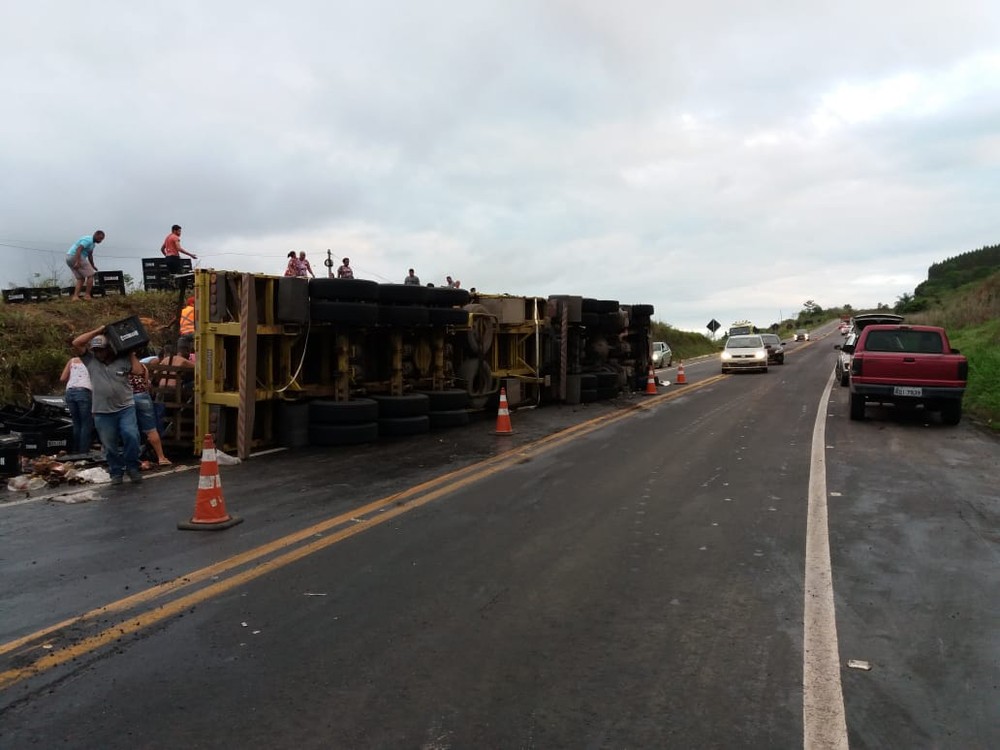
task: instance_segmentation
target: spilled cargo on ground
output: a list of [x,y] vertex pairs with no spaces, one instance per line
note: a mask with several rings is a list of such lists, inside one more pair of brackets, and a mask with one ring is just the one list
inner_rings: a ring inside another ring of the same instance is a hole
[[196,303],[196,363],[193,382],[184,389],[176,377],[168,419],[173,431],[164,439],[197,452],[201,435],[214,433],[221,448],[247,458],[252,452],[269,448],[351,444],[467,424],[479,412],[496,411],[502,387],[512,408],[557,403],[580,404],[644,388],[651,363],[651,306],[567,295],[540,297],[477,293],[462,289],[385,284],[359,279],[299,279],[200,269],[193,274]]

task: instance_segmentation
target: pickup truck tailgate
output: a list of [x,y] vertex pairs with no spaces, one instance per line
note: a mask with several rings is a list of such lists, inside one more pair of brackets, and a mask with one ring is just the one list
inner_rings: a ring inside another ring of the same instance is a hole
[[895,353],[867,351],[855,358],[854,368],[860,370],[859,374],[865,382],[874,383],[882,382],[903,385],[933,385],[947,387],[964,387],[966,383],[965,366],[965,358],[960,355],[912,353],[901,352]]

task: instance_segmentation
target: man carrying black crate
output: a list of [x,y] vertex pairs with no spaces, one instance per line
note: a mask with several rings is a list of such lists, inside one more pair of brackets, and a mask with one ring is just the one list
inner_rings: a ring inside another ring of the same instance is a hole
[[171,275],[176,275],[182,273],[181,254],[186,255],[193,259],[197,259],[196,255],[188,251],[181,246],[180,241],[182,229],[180,225],[172,225],[171,233],[167,235],[161,247],[161,253],[166,257],[167,265],[167,269]]
[[112,485],[121,485],[126,472],[132,482],[142,481],[140,458],[140,439],[133,393],[128,374],[141,375],[145,372],[134,349],[118,354],[110,347],[104,326],[74,337],[72,347],[86,367],[91,379],[94,422],[105,453]]

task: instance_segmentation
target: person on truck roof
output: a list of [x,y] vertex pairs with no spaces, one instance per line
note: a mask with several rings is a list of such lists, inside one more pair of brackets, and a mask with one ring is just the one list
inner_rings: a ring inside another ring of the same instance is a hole
[[[81,237],[67,251],[66,263],[73,274],[75,281],[75,289],[70,298],[73,301],[92,299],[92,290],[97,269],[93,257],[95,247],[105,239],[105,231],[97,230],[91,235]],[[79,296],[84,287],[86,292],[83,298]]]
[[337,278],[346,279],[354,279],[353,269],[350,266],[350,260],[347,256],[342,259],[342,264],[338,269],[337,274]]

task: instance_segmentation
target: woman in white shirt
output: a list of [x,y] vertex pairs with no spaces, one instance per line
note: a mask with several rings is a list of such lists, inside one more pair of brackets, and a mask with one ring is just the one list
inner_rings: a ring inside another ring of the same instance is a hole
[[72,417],[73,429],[73,442],[71,453],[88,453],[91,447],[94,428],[92,409],[92,386],[88,371],[80,358],[74,356],[68,360],[60,377],[61,382],[66,383],[65,401]]

